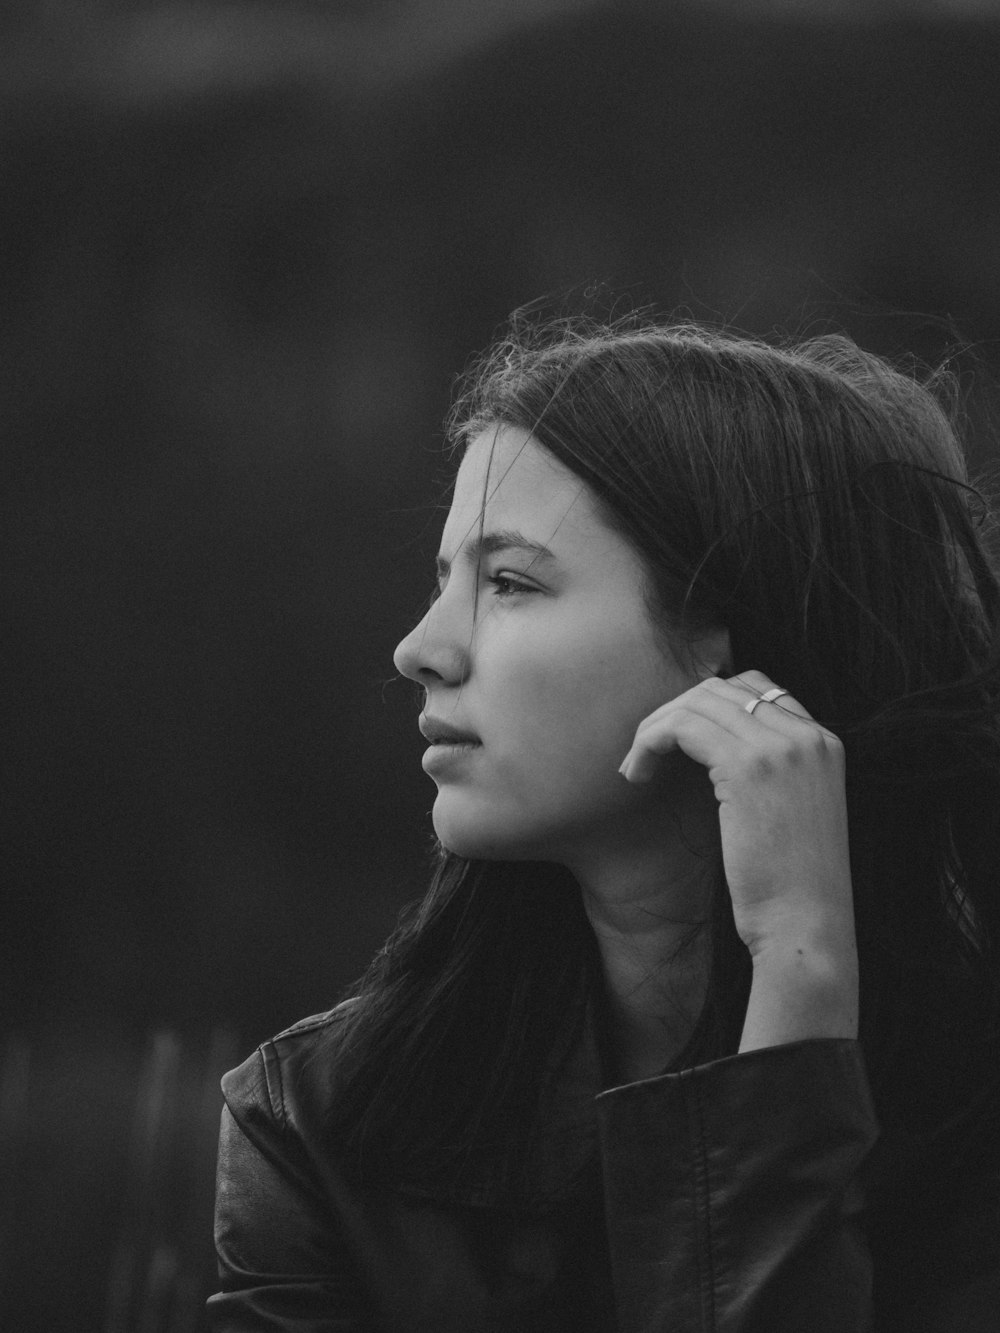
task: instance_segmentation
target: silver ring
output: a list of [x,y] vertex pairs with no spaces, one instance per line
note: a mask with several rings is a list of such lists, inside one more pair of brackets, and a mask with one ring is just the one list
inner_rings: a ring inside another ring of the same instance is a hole
[[754,710],[760,703],[767,702],[773,702],[777,699],[789,693],[786,689],[775,687],[745,704],[744,709],[749,715],[753,715]]

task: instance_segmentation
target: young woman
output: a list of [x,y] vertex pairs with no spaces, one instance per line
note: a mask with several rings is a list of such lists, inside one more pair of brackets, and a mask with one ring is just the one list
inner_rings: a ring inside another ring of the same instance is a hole
[[438,787],[432,819],[441,850],[432,885],[343,1004],[276,1037],[226,1078],[216,1228],[223,1290],[209,1302],[214,1330],[701,1333],[983,1333],[1000,1328],[1000,1067],[997,1062],[998,816],[1000,809],[1000,587],[985,544],[984,502],[968,485],[950,420],[930,390],[838,337],[780,348],[695,328],[561,326],[504,342],[469,377],[450,421],[462,458],[439,550],[437,598],[395,652],[398,670],[421,686],[425,770]]

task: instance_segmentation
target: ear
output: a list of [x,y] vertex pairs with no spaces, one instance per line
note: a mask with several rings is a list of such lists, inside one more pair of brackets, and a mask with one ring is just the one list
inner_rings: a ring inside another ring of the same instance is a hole
[[732,673],[732,656],[729,630],[721,627],[700,637],[691,644],[691,655],[699,680],[714,676],[726,677]]

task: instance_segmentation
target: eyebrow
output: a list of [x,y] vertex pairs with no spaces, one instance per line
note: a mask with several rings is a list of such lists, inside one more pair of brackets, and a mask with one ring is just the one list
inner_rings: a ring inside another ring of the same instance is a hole
[[[511,529],[505,529],[483,534],[466,543],[460,552],[471,564],[477,564],[483,557],[503,551],[515,549],[530,552],[536,560],[555,560],[555,555],[547,546],[533,541],[519,532]],[[451,562],[439,554],[436,559],[436,570],[439,577],[444,577],[450,572]]]

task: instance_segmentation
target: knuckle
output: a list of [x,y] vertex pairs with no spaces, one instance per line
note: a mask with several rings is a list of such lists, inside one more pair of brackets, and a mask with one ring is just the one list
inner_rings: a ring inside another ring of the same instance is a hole
[[672,718],[672,730],[676,733],[689,731],[692,725],[697,723],[698,717],[696,713],[683,705],[679,705]]
[[824,737],[826,754],[838,770],[843,770],[846,766],[846,749],[840,738],[830,733],[826,733]]
[[748,775],[752,781],[763,782],[773,777],[779,766],[775,759],[775,755],[770,751],[761,750],[754,753],[748,761],[747,768]]
[[787,767],[798,767],[807,762],[813,752],[813,747],[810,741],[804,741],[800,738],[784,740],[779,747],[780,762]]

